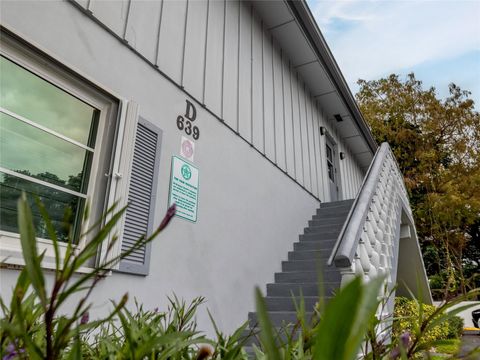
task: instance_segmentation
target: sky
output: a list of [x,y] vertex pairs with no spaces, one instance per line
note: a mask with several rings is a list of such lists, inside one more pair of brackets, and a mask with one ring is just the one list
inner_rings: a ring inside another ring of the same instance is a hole
[[372,80],[387,76],[392,73],[398,74],[404,79],[408,73],[414,72],[417,79],[422,81],[424,88],[435,87],[438,97],[444,99],[448,94],[448,85],[453,82],[464,90],[472,91],[471,97],[475,102],[475,109],[480,111],[480,0],[374,0],[306,0],[353,94],[358,91],[357,79]]

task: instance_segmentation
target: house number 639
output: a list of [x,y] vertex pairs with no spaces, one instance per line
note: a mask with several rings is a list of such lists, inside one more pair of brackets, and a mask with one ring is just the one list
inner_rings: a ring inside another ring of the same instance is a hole
[[186,100],[186,110],[184,115],[179,115],[177,118],[176,123],[179,130],[181,131],[183,130],[188,135],[192,135],[195,140],[198,140],[200,135],[200,131],[198,127],[192,125],[196,118],[196,109],[194,105],[190,101]]

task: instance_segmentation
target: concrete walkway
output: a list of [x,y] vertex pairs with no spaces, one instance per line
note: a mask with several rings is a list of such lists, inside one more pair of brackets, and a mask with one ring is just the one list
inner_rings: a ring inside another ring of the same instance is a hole
[[460,354],[460,358],[462,358],[468,354],[472,352],[475,352],[469,357],[465,359],[477,360],[480,359],[480,335],[464,335],[462,338],[462,344]]

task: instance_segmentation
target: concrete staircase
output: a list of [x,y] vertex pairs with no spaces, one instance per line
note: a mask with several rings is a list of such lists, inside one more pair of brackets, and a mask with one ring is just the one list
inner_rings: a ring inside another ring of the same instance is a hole
[[[309,222],[303,234],[299,236],[299,241],[293,244],[293,251],[288,252],[288,260],[282,262],[282,272],[275,273],[275,282],[267,285],[265,301],[270,318],[275,327],[280,327],[297,322],[294,301],[295,296],[298,305],[299,295],[303,295],[308,320],[313,313],[313,309],[319,297],[318,273],[322,273],[324,296],[328,300],[339,287],[341,278],[340,273],[334,266],[330,267],[326,264],[354,200],[348,200],[337,202],[323,203]],[[248,332],[256,332],[258,323],[256,313],[252,312],[248,314],[250,328]],[[253,337],[249,343],[258,341]]]

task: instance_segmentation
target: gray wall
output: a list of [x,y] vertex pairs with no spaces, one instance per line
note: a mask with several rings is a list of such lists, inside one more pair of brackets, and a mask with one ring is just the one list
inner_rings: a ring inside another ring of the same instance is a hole
[[[196,143],[195,165],[200,169],[200,183],[198,221],[194,224],[176,218],[166,231],[153,243],[149,277],[115,274],[103,280],[94,294],[95,310],[101,312],[108,307],[108,299],[118,299],[126,290],[150,308],[165,305],[165,296],[174,292],[180,297],[206,296],[209,307],[223,330],[229,331],[246,319],[247,312],[253,309],[253,286],[273,281],[273,275],[319,203],[309,192],[322,200],[328,200],[324,154],[325,138],[319,135],[318,125],[325,126],[346,154],[346,159],[340,162],[344,199],[353,197],[361,181],[361,172],[338,138],[331,123],[326,122],[303,82],[262,25],[250,6],[233,1],[221,2],[176,1],[154,2],[103,2],[91,0],[91,12],[129,45],[119,40],[68,2],[1,1],[1,22],[77,71],[125,98],[138,102],[140,115],[163,130],[163,136],[155,216],[158,225],[167,207],[171,155],[178,154],[181,134],[176,127],[175,118],[184,111],[186,95],[177,85],[181,86],[207,109],[198,106],[197,124],[201,129],[201,138]],[[0,270],[2,296],[9,293],[17,275],[15,270]],[[209,328],[206,313],[202,311],[199,320],[203,329]],[[163,76],[152,64],[157,65],[172,81]],[[142,55],[143,61],[130,47]]]
[[325,126],[347,157],[340,163],[342,195],[343,199],[354,198],[364,175],[350,152],[339,137],[333,123],[328,122],[303,80],[266,27],[250,2],[234,0],[221,0],[105,1],[76,1],[79,6],[90,11],[92,15],[131,47],[185,90],[249,143],[316,197],[323,201],[330,201],[326,180],[325,145],[318,132],[319,126]]

